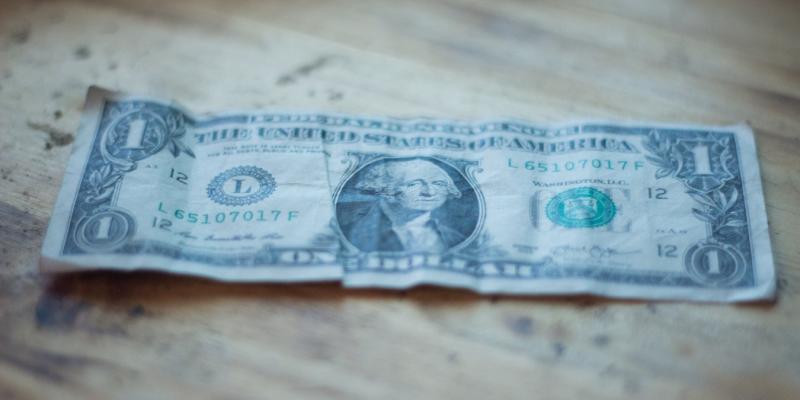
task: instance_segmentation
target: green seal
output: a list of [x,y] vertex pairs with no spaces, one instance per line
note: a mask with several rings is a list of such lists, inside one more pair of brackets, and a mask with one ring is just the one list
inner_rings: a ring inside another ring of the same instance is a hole
[[616,206],[608,195],[594,188],[588,187],[580,187],[561,192],[549,201],[546,207],[546,216],[554,223],[569,228],[593,228],[605,225],[612,221],[616,213]]

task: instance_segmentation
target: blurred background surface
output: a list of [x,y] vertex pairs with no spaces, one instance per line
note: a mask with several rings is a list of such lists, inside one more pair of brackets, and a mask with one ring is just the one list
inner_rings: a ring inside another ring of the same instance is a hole
[[[798,399],[800,392],[800,149],[800,1],[578,1],[210,1],[110,1],[2,1],[0,14],[0,398],[477,398]],[[748,121],[756,131],[775,259],[780,276],[779,300],[774,304],[732,306],[610,301],[587,298],[478,296],[469,292],[428,287],[402,292],[342,289],[337,285],[233,285],[169,275],[99,273],[50,277],[37,273],[38,251],[69,153],[86,91],[89,85],[176,100],[198,113],[238,108],[285,107],[374,115],[470,118],[508,116],[543,122],[580,118],[723,124]]]

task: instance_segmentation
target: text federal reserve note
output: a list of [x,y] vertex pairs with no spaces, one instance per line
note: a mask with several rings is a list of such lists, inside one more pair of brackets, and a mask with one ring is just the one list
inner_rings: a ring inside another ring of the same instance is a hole
[[583,122],[547,126],[506,119],[466,122],[422,119],[406,120],[297,112],[245,112],[198,118],[172,104],[92,90],[44,247],[44,267],[152,268],[233,280],[300,280],[341,279],[345,285],[402,288],[425,283],[467,288],[481,292],[525,294],[592,294],[621,297],[733,301],[769,298],[774,295],[775,279],[754,139],[747,125],[724,127]]

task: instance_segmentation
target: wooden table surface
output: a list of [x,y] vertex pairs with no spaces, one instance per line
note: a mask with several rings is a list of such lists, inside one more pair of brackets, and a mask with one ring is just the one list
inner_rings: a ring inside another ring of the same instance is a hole
[[[0,399],[33,398],[326,398],[401,399],[433,398],[484,399],[520,398],[649,399],[800,399],[800,1],[666,1],[354,1],[172,1],[114,0],[110,1],[3,1],[0,7]],[[593,298],[479,296],[465,291],[426,287],[406,291],[344,290],[336,284],[225,284],[200,279],[148,273],[45,276],[36,271],[41,242],[69,154],[87,87],[92,84],[180,101],[196,112],[275,106],[378,115],[465,118],[508,116],[546,122],[578,117],[719,124],[749,121],[755,130],[779,283],[778,301],[769,304],[727,305],[609,301]]]

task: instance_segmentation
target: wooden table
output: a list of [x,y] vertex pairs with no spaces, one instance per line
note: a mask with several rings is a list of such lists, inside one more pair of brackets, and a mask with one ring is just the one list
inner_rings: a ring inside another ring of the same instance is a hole
[[[6,1],[0,5],[0,398],[230,398],[498,399],[502,398],[667,399],[800,399],[800,15],[800,3],[793,1],[604,1],[311,1],[111,1]],[[146,273],[43,276],[37,270],[39,248],[68,157],[86,89],[90,84],[181,101],[195,111],[279,106],[376,115],[466,118],[509,116],[545,122],[577,117],[720,124],[749,120],[756,132],[775,258],[779,272],[779,299],[774,304],[724,305],[608,301],[600,299],[480,296],[464,291],[426,287],[408,291],[344,290],[334,284],[225,284],[199,279]]]

